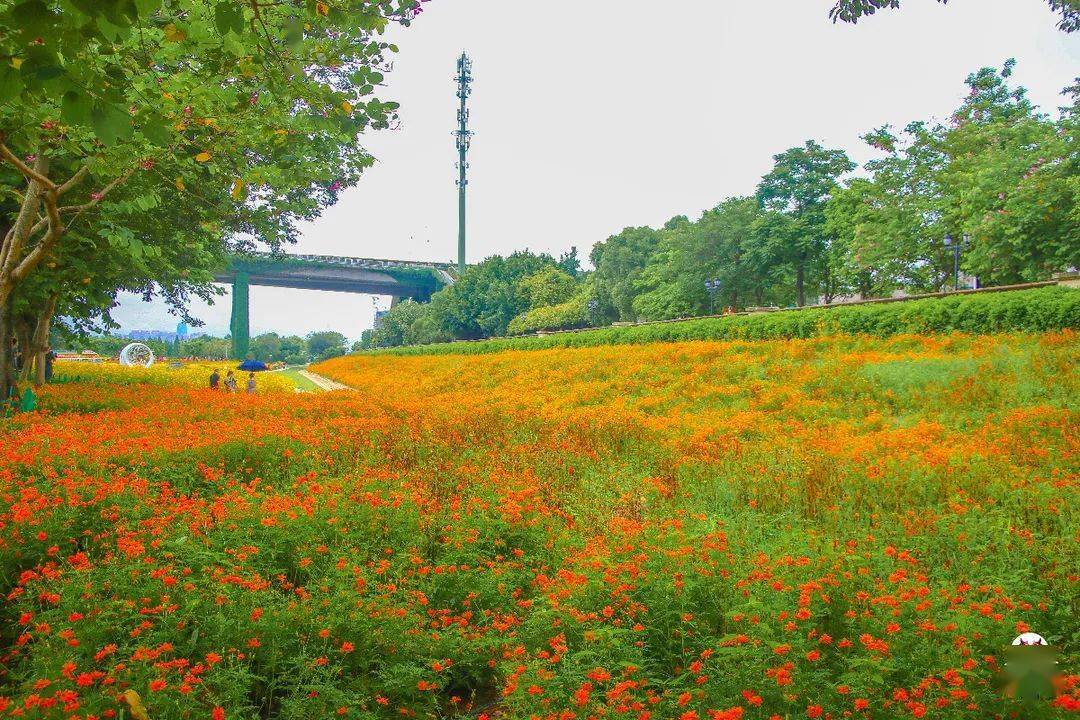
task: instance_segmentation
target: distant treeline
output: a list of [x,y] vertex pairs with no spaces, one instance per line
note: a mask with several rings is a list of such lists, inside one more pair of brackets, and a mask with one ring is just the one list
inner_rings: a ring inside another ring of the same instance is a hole
[[1011,86],[1012,60],[999,71],[987,67],[967,77],[968,94],[947,122],[913,122],[899,132],[885,126],[863,136],[880,154],[859,172],[843,150],[825,148],[814,140],[776,155],[773,169],[761,179],[753,195],[727,199],[692,221],[684,215],[670,219],[662,228],[630,227],[592,247],[590,272],[583,272],[575,248],[560,258],[527,252],[493,257],[467,269],[457,283],[435,294],[429,303],[400,302],[362,339],[363,347],[389,347],[607,325],[617,321],[669,319],[758,306],[793,306],[951,289],[954,283],[954,244],[960,244],[959,273],[985,286],[1037,281],[1080,264],[1080,84],[1063,91],[1069,104],[1052,117],[1032,106],[1023,88]]
[[[111,334],[89,335],[66,335],[61,328],[53,333],[52,346],[60,351],[77,352],[89,350],[106,357],[116,357],[125,345],[132,342],[140,342],[148,346],[159,357],[190,357],[213,360],[224,360],[230,357],[232,339],[202,335],[170,342],[156,339],[136,340]],[[266,333],[251,339],[249,353],[251,358],[264,362],[282,362],[292,365],[297,365],[330,358],[345,354],[348,350],[347,339],[342,333],[331,331],[312,332],[305,336],[282,336],[275,333]]]

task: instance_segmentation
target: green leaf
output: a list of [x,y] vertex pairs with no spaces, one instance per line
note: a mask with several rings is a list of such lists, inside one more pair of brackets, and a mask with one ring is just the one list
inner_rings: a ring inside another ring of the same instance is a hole
[[303,41],[303,26],[299,19],[292,15],[284,21],[284,40],[287,46],[293,47],[299,44]]
[[150,115],[141,122],[141,130],[144,136],[152,142],[160,146],[166,146],[172,141],[172,135],[169,126],[165,120],[159,116],[155,115]]
[[127,139],[132,135],[133,129],[130,115],[121,109],[111,104],[101,104],[94,107],[91,117],[93,129],[99,140],[106,145],[114,145],[117,141]]
[[236,4],[235,0],[221,0],[215,8],[215,24],[218,30],[223,36],[231,32],[238,35],[244,32],[244,15],[240,6]]
[[66,123],[72,125],[87,125],[91,124],[92,104],[87,96],[81,94],[75,91],[69,91],[63,94],[61,102],[61,119]]
[[16,6],[10,11],[12,18],[16,21],[14,26],[20,28],[23,38],[31,40],[49,35],[51,30],[56,24],[57,16],[51,12],[43,0],[28,0]]
[[161,4],[161,0],[135,0],[135,5],[139,16],[145,18],[150,16],[160,8]]
[[32,82],[38,82],[57,77],[65,72],[64,68],[59,64],[59,59],[51,48],[43,46],[33,46],[27,51],[27,55],[20,68],[23,78]]
[[0,64],[0,102],[5,102],[18,96],[22,89],[22,79],[19,72],[14,69],[9,63],[4,62]]

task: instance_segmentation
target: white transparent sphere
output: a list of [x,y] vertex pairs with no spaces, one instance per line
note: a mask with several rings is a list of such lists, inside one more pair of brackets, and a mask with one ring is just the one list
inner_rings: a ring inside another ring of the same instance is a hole
[[155,359],[153,351],[146,345],[142,343],[130,343],[122,349],[119,360],[121,365],[126,366],[151,367]]

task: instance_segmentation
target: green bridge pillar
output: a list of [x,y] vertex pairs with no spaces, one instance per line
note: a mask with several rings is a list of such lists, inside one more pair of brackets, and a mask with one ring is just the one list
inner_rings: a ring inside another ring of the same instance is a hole
[[249,301],[250,296],[249,287],[249,276],[247,272],[236,271],[232,286],[232,309],[230,327],[232,338],[232,357],[241,360],[245,359],[249,351],[250,329]]

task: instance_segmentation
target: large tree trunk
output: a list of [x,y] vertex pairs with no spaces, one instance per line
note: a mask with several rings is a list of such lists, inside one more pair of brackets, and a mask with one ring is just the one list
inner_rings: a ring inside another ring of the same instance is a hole
[[16,371],[14,361],[14,335],[12,331],[12,324],[10,296],[0,291],[0,407],[4,406],[10,399],[15,399],[16,379]]
[[58,299],[60,293],[53,293],[46,301],[38,316],[31,340],[31,350],[34,360],[34,384],[38,386],[44,385],[46,381],[46,355],[49,349],[49,336],[53,317]]
[[[0,397],[5,401],[17,394],[15,361],[13,344],[15,319],[13,315],[14,295],[19,279],[18,268],[24,257],[25,245],[38,218],[45,186],[37,180],[29,179],[18,214],[9,230],[4,234],[0,248],[0,359]],[[46,153],[39,153],[34,162],[34,172],[41,176],[48,175],[49,161]]]
[[18,349],[18,379],[22,384],[28,381],[32,367],[32,354],[30,349],[32,333],[31,325],[24,316],[14,316],[13,327]]
[[805,264],[799,261],[796,265],[796,285],[797,305],[800,307],[804,307],[806,303],[805,300]]

